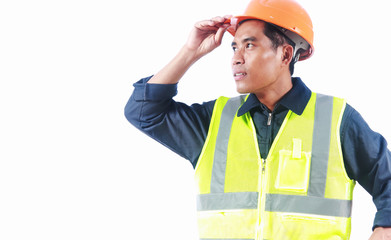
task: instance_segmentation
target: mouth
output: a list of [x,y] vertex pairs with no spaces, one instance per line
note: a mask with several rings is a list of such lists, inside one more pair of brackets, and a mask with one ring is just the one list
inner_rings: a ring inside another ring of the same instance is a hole
[[234,73],[233,76],[236,81],[241,80],[247,75],[246,73],[242,72],[236,72],[238,73]]

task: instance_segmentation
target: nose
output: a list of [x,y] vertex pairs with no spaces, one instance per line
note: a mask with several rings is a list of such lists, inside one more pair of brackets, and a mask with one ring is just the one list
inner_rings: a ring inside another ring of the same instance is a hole
[[232,65],[239,65],[244,64],[245,60],[244,62],[243,54],[240,52],[242,51],[236,50],[234,53],[232,60]]

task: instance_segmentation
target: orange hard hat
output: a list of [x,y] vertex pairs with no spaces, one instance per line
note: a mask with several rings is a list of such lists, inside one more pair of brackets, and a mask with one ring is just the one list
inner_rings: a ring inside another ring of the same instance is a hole
[[295,43],[295,53],[299,52],[298,60],[304,60],[310,57],[314,53],[313,38],[313,28],[311,19],[307,12],[294,0],[251,0],[243,15],[234,17],[230,19],[231,26],[227,30],[234,36],[238,25],[238,24],[244,20],[253,19],[258,19],[272,24],[280,28],[283,34]]

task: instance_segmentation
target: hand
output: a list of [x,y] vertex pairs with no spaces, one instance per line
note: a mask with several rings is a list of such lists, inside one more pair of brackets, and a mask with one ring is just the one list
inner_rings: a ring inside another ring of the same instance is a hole
[[369,240],[391,240],[391,227],[387,228],[379,227],[377,227],[373,232]]
[[200,21],[195,24],[193,29],[191,32],[185,47],[194,54],[195,59],[198,59],[212,51],[216,48],[221,45],[222,40],[223,36],[230,24],[224,22],[232,16],[228,16],[221,17],[216,17],[209,20]]

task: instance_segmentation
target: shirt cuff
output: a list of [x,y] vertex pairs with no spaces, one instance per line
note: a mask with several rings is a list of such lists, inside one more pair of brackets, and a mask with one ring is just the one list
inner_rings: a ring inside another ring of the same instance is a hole
[[384,209],[379,211],[378,211],[375,216],[373,230],[377,227],[391,227],[391,209]]
[[134,99],[137,101],[160,101],[164,100],[171,99],[177,94],[177,84],[149,84],[148,81],[154,76],[149,76],[151,77],[144,78],[133,84],[135,88],[133,94]]

